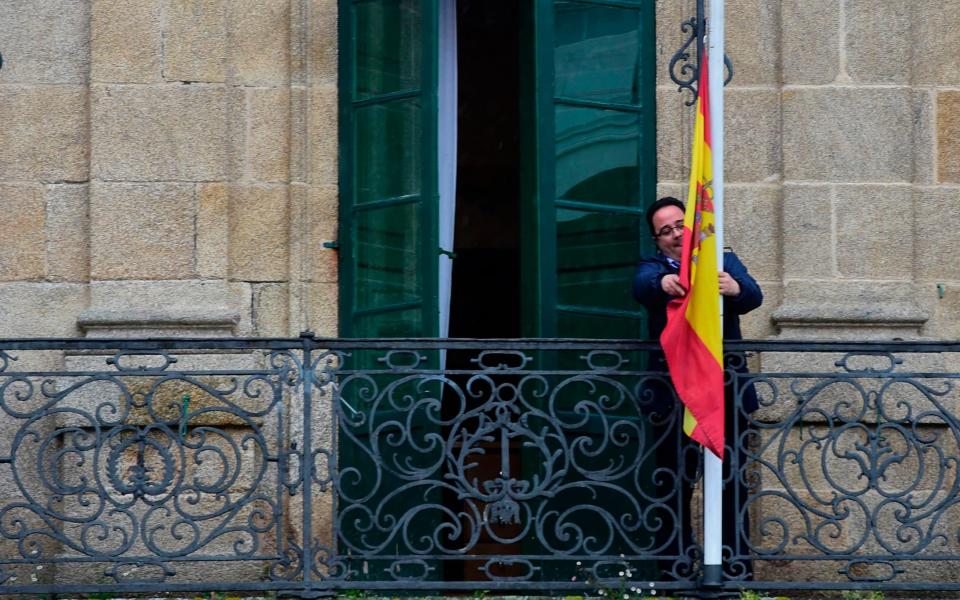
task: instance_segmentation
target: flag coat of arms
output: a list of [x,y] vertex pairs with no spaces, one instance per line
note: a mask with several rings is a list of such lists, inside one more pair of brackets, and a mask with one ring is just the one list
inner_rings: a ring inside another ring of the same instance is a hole
[[724,400],[722,334],[718,274],[718,254],[712,186],[712,168],[707,61],[704,55],[701,63],[690,177],[683,229],[683,237],[679,276],[681,284],[687,292],[684,297],[672,299],[667,308],[667,323],[660,337],[671,378],[678,396],[685,406],[684,432],[722,459],[724,446]]

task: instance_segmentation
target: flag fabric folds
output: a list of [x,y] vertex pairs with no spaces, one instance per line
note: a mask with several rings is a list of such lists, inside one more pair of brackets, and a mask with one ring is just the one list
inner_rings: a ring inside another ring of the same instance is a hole
[[660,337],[672,381],[680,399],[685,405],[684,432],[722,459],[724,446],[724,401],[722,335],[718,274],[718,260],[712,185],[711,147],[707,61],[705,55],[701,60],[690,178],[683,228],[682,252],[679,275],[681,284],[687,292],[684,297],[672,299],[667,308],[667,324]]

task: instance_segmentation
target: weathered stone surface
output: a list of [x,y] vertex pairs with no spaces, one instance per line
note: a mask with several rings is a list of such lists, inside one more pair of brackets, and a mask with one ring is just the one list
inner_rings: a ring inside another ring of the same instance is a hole
[[219,308],[194,309],[190,308],[168,308],[160,309],[126,308],[107,310],[94,308],[83,312],[77,318],[77,324],[85,333],[87,337],[101,338],[198,337],[228,337],[234,334],[240,320],[240,314],[234,310]]
[[165,180],[209,181],[223,179],[226,173],[227,153],[227,116],[224,91],[222,87],[206,85],[171,85],[160,86],[94,86],[92,92],[92,169],[95,177],[104,180],[150,181]]
[[165,20],[164,35],[163,69],[164,79],[171,80],[217,82],[224,82],[227,50],[227,18],[225,0],[165,0],[163,4]]
[[0,122],[4,123],[3,144],[0,144],[0,180],[85,181],[88,177],[88,149],[85,87],[51,85],[47,86],[3,86],[0,90]]
[[907,186],[849,186],[835,187],[836,253],[838,272],[840,276],[864,279],[889,279],[910,280],[913,272],[913,247],[914,237],[912,224],[913,204],[911,188]]
[[248,88],[241,86],[231,86],[226,86],[225,105],[224,109],[227,115],[226,138],[226,175],[223,179],[228,182],[247,180],[247,153],[245,149],[249,135],[249,127]]
[[93,281],[90,286],[90,304],[92,308],[99,310],[123,311],[131,307],[147,310],[176,310],[193,309],[200,310],[231,309],[238,310],[242,314],[249,313],[250,286],[244,283],[228,283],[221,281]]
[[308,312],[307,317],[307,327],[319,337],[336,337],[338,333],[338,317],[339,313],[338,294],[338,285],[334,283],[309,283],[304,286],[306,291]]
[[955,222],[957,213],[960,209],[960,188],[917,187],[914,192],[917,263],[915,267],[915,279],[926,282],[960,282],[960,260],[939,260],[938,257],[944,257],[945,249],[958,247],[960,243],[960,229],[952,226],[944,226]]
[[753,277],[759,280],[779,280],[781,273],[781,246],[779,238],[782,209],[782,192],[780,186],[739,184],[726,186],[725,191],[724,216],[724,245],[732,248],[745,264]]
[[780,17],[781,7],[779,3],[762,0],[729,0],[725,6],[725,26],[726,54],[733,60],[735,75],[730,85],[734,87],[741,85],[774,85],[780,83],[779,72]]
[[231,279],[250,281],[285,281],[289,272],[289,210],[287,185],[229,185],[228,189],[229,203],[229,270]]
[[782,297],[782,285],[779,280],[773,281],[759,279],[758,283],[764,296],[762,305],[749,313],[741,316],[741,330],[745,339],[761,339],[775,335],[777,331],[773,323],[771,316],[776,309],[780,306]]
[[0,268],[0,280],[8,281],[42,279],[45,273],[45,206],[42,188],[39,185],[0,185],[0,206],[2,210],[0,221]]
[[324,185],[336,185],[338,181],[338,150],[337,87],[333,84],[324,84],[311,87],[308,92],[310,94],[308,124],[310,151],[310,174],[312,183]]
[[198,276],[205,278],[213,278],[226,279],[228,272],[229,233],[228,214],[228,199],[225,185],[218,183],[199,185],[197,189],[198,202],[197,215],[196,246],[196,268]]
[[918,302],[931,315],[922,332],[924,336],[934,339],[947,340],[953,340],[960,339],[960,320],[956,318],[960,311],[960,285],[955,284],[951,285],[944,284],[941,298],[941,291],[937,288],[937,284],[923,282],[918,293]]
[[184,279],[194,276],[194,186],[190,184],[139,184],[94,182],[91,187],[90,213],[91,225],[91,276],[95,279]]
[[[817,88],[813,89],[791,89],[783,91],[783,154],[785,179],[848,182],[910,182],[913,174],[913,110],[909,88]],[[877,140],[897,140],[897,143],[880,144]]]
[[287,288],[287,326],[292,334],[305,329],[305,316],[306,310],[304,306],[303,284],[310,276],[315,245],[319,245],[315,239],[311,237],[311,218],[308,209],[308,194],[309,186],[299,183],[294,183],[289,186],[289,211],[290,233],[289,246],[290,254],[288,263],[291,283]]
[[894,337],[915,338],[928,316],[916,303],[913,283],[888,281],[825,280],[786,280],[783,303],[773,314],[774,321],[780,326],[783,337],[788,339],[796,337],[830,339],[889,339]]
[[[202,326],[204,322],[196,320],[206,315],[216,315],[218,327],[225,315],[239,315],[239,321],[235,327],[235,334],[240,336],[251,335],[251,292],[249,284],[207,280],[203,281],[95,281],[90,283],[90,305],[92,313],[112,312],[122,318],[134,307],[142,313],[128,320],[134,325],[140,323],[189,321],[193,315],[196,326]],[[148,319],[152,313],[154,319]]]
[[307,250],[311,255],[310,260],[310,269],[306,279],[311,281],[333,283],[338,282],[338,250],[323,247],[323,241],[338,240],[338,213],[339,191],[338,187],[324,186],[309,186],[307,213],[310,223],[310,237],[306,240]]
[[247,137],[245,146],[246,176],[251,180],[269,182],[283,182],[288,181],[290,174],[290,91],[284,88],[258,89],[248,91]]
[[291,136],[288,144],[289,152],[289,181],[303,183],[308,181],[307,164],[309,153],[308,145],[309,141],[309,131],[307,125],[309,116],[307,102],[309,95],[306,88],[301,86],[290,86],[290,126]]
[[[672,196],[686,201],[686,193],[688,187],[686,183],[672,182],[668,183],[658,182],[657,187],[657,197]],[[645,230],[645,234],[650,232]]]
[[253,317],[254,335],[261,337],[282,337],[296,334],[290,329],[289,324],[290,302],[287,284],[254,284],[253,289]]
[[5,83],[85,83],[89,64],[89,3],[78,0],[49,0],[42,2],[22,2],[12,1],[0,3],[0,46],[4,59],[2,78]]
[[687,39],[688,34],[681,31],[680,24],[691,16],[684,3],[673,0],[655,0],[655,6],[657,41],[655,48],[657,85],[673,85],[669,73],[669,64],[674,54]]
[[936,159],[937,151],[936,129],[937,122],[935,110],[937,98],[937,93],[930,89],[921,89],[913,88],[914,129],[913,133],[914,145],[914,173],[913,180],[915,184],[924,185],[933,185],[937,180],[937,173],[938,163]]
[[658,181],[682,181],[687,177],[689,168],[693,108],[685,105],[686,96],[678,93],[674,85],[657,88],[657,161]]
[[780,95],[778,90],[740,90],[732,88],[725,93],[725,174],[727,182],[750,181],[778,181],[781,172],[780,127]]
[[781,4],[782,47],[780,51],[782,58],[782,74],[783,82],[789,84],[823,84],[832,82],[837,78],[840,67],[839,39],[840,3],[830,0],[812,0],[803,2],[787,2]]
[[876,0],[851,0],[844,5],[846,29],[845,43],[846,69],[853,81],[867,83],[908,83],[910,78],[909,68],[913,41],[910,36],[911,14],[915,12],[913,7],[905,3]]
[[0,284],[0,303],[2,319],[2,337],[74,337],[79,333],[76,327],[75,317],[88,306],[85,288],[82,284],[13,282]]
[[909,5],[913,23],[912,34],[911,81],[915,84],[927,84],[951,86],[960,86],[960,53],[948,49],[960,48],[960,2],[941,2],[939,3],[918,3]]
[[937,117],[936,134],[938,143],[937,148],[938,172],[937,180],[943,182],[960,183],[960,91],[941,91],[937,96]]
[[120,3],[113,0],[93,0],[91,12],[91,39],[90,43],[91,65],[91,79],[95,82],[138,83],[153,82],[161,80],[162,41],[161,4],[153,0],[126,0]]
[[335,84],[337,80],[338,38],[338,5],[336,0],[308,0],[310,8],[309,13],[313,21],[307,24],[307,33],[309,41],[309,80],[315,83],[324,83]]
[[783,189],[783,201],[782,229],[784,277],[789,279],[804,278],[828,278],[836,276],[833,240],[833,191],[832,186],[784,184]]
[[88,202],[89,186],[85,184],[56,184],[45,186],[46,206],[46,271],[48,279],[58,281],[85,281],[89,279],[89,231]]
[[281,0],[231,0],[227,6],[228,15],[227,48],[227,72],[229,81],[249,85],[269,85],[284,84],[289,81],[289,47],[290,19],[289,2]]

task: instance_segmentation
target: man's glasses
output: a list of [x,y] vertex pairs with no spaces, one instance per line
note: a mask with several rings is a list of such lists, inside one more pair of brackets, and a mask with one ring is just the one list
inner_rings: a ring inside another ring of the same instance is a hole
[[672,233],[682,233],[684,222],[682,221],[676,221],[673,225],[669,225],[665,226],[658,231],[655,237],[661,237],[669,235]]

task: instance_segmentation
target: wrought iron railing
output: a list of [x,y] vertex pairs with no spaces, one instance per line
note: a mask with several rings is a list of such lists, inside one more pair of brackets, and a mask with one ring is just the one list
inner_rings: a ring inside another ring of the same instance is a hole
[[[0,593],[125,592],[255,590],[314,596],[346,589],[401,590],[581,591],[597,587],[664,591],[700,589],[699,454],[679,433],[681,415],[652,343],[596,340],[333,340],[304,335],[298,339],[160,340],[0,340]],[[960,503],[958,499],[960,343],[803,343],[766,341],[729,343],[728,398],[738,410],[729,416],[725,588],[856,588],[960,590]],[[755,392],[760,408],[746,412]]]

